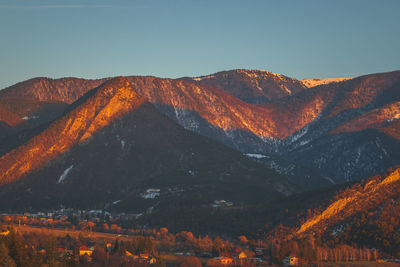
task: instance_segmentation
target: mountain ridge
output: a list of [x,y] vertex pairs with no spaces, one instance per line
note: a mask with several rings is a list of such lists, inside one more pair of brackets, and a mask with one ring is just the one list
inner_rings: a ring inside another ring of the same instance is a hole
[[[0,168],[4,170],[0,175],[0,184],[4,185],[20,177],[33,169],[43,166],[45,161],[65,152],[76,143],[83,142],[91,136],[94,132],[103,127],[111,120],[122,115],[129,110],[141,105],[145,100],[134,91],[129,89],[131,87],[128,81],[123,78],[115,78],[98,88],[94,95],[85,100],[86,105],[80,109],[73,110],[64,117],[50,125],[50,127],[24,144],[20,147],[11,151],[0,158]],[[52,137],[46,136],[46,132],[56,131],[56,138]],[[120,101],[128,98],[137,99],[137,102]],[[30,151],[22,159],[17,160],[24,151]],[[34,158],[38,159],[32,164],[25,164]],[[132,103],[123,108],[119,103]],[[118,90],[114,89],[118,86]]]

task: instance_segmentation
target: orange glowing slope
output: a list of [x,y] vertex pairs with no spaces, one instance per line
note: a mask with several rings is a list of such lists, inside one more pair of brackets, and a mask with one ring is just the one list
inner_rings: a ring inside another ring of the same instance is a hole
[[[294,134],[318,118],[328,120],[345,111],[354,110],[367,107],[381,101],[379,105],[386,104],[394,100],[387,96],[391,94],[397,97],[400,72],[393,72],[369,75],[339,82],[334,82],[307,89],[300,81],[277,74],[264,71],[234,70],[209,75],[197,78],[173,79],[164,79],[153,77],[131,76],[127,78],[134,86],[137,91],[153,104],[166,106],[174,109],[177,121],[182,125],[185,118],[184,111],[191,111],[196,113],[209,124],[226,132],[233,131],[239,131],[253,134],[259,138],[264,139],[272,138],[282,140]],[[38,78],[20,83],[0,91],[0,97],[11,97],[32,98],[38,100],[57,100],[71,103],[86,92],[105,81],[107,79],[89,80],[70,78],[57,79]],[[246,99],[259,97],[270,100],[259,105],[248,103]]]
[[383,124],[391,124],[396,120],[400,119],[400,102],[396,101],[398,102],[391,103],[379,108],[374,109],[355,118],[349,121],[344,123],[337,128],[332,131],[332,133],[351,132],[360,131],[369,128],[380,128],[388,125]]
[[322,79],[314,78],[312,79],[304,79],[300,81],[308,88],[317,86],[322,85],[326,85],[326,84],[342,82],[348,80],[352,78],[328,78]]
[[113,120],[120,117],[142,105],[145,101],[132,87],[125,78],[116,78],[107,82],[92,92],[87,97],[65,116],[54,122],[45,130],[21,146],[0,158],[0,184],[3,185],[15,181],[29,172],[38,169],[57,156],[66,152],[73,146],[90,138],[92,134],[106,126]]
[[394,72],[381,73],[362,76],[356,78],[339,84],[331,84],[332,87],[326,86],[331,90],[335,90],[335,86],[340,89],[336,93],[337,99],[335,104],[328,116],[329,118],[339,114],[344,111],[351,109],[356,109],[365,108],[374,103],[379,102],[387,103],[396,100],[399,95],[400,71],[392,71]]
[[331,100],[331,95],[330,91],[324,90],[300,93],[298,98],[296,95],[291,98],[284,98],[271,103],[256,105],[248,103],[219,89],[185,81],[169,79],[163,79],[152,77],[133,77],[129,79],[134,86],[147,100],[155,104],[171,107],[175,109],[176,116],[179,122],[182,111],[194,111],[209,123],[214,126],[226,131],[233,131],[237,130],[254,134],[260,138],[267,138],[284,139],[304,127],[318,117],[318,116]]
[[400,191],[400,168],[397,168],[382,178],[380,177],[376,177],[367,182],[364,186],[356,185],[344,191],[327,207],[322,211],[311,217],[304,222],[297,231],[295,235],[301,235],[308,232],[320,232],[325,231],[328,227],[345,220],[358,213],[364,211],[378,207],[383,202],[398,195]]
[[163,79],[152,77],[134,77],[129,79],[138,92],[142,95],[150,102],[159,105],[173,107],[179,120],[179,114],[183,111],[194,111],[209,123],[225,131],[234,130],[248,131],[262,138],[279,138],[279,131],[274,121],[271,117],[271,112],[258,106],[247,103],[221,90],[210,87],[206,87],[186,81],[169,79]]

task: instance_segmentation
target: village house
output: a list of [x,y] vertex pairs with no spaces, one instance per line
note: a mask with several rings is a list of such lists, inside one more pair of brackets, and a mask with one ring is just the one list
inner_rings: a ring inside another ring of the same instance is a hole
[[133,259],[138,259],[139,257],[135,255],[128,251],[125,251],[125,256],[126,256]]
[[144,262],[150,264],[154,264],[156,263],[156,259],[150,255],[146,253],[142,253],[138,255],[140,256],[135,255],[128,251],[125,251],[125,256],[139,262]]
[[283,265],[286,266],[302,266],[306,264],[306,262],[305,260],[295,256],[289,256],[283,260]]
[[79,255],[81,256],[88,255],[86,256],[91,256],[93,252],[93,248],[89,248],[85,246],[81,246],[79,249]]
[[289,265],[292,266],[298,266],[299,262],[299,259],[296,257],[292,257],[291,256]]
[[0,236],[5,236],[9,235],[10,231],[8,230],[3,230],[0,232]]
[[225,265],[229,265],[233,263],[233,258],[227,257],[220,257],[216,258],[219,262]]
[[233,202],[229,202],[225,200],[215,200],[212,205],[212,207],[216,208],[225,207],[229,207],[233,206]]
[[246,253],[243,251],[238,254],[238,258],[242,260],[242,259],[246,259],[247,257]]

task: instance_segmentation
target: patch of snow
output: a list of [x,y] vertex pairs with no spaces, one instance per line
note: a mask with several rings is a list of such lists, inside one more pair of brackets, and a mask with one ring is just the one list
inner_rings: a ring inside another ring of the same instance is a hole
[[148,208],[146,212],[147,214],[151,214],[153,212],[154,208],[154,206],[152,206]]
[[274,170],[278,173],[280,174],[284,174],[285,173],[285,169],[273,160],[269,163],[269,167]]
[[229,207],[233,206],[233,202],[231,202],[224,200],[215,200],[212,205],[212,207],[216,208],[223,207]]
[[267,156],[262,154],[258,154],[249,153],[245,154],[247,157],[248,157],[260,159],[265,158],[270,158]]
[[192,78],[192,80],[196,81],[200,81],[204,79],[216,78],[215,77],[214,75],[207,75],[209,76],[204,76]]
[[35,119],[39,119],[39,116],[34,116],[28,117],[30,116],[26,116],[21,119],[23,120],[28,120]]
[[193,116],[191,112],[187,110],[183,109],[177,108],[175,104],[173,104],[175,116],[178,123],[186,129],[188,130],[195,131],[199,128],[199,125],[195,118],[193,118]]
[[308,129],[309,125],[308,125],[304,127],[296,133],[291,136],[286,139],[288,139],[290,143],[294,143],[295,142],[303,136],[308,132]]
[[357,150],[356,159],[355,160],[355,164],[358,164],[361,157],[361,147],[358,147]]
[[299,144],[299,146],[302,146],[307,144],[312,141],[310,140],[303,140],[305,141],[301,141]]
[[111,205],[115,205],[121,202],[121,200],[118,200],[111,203],[113,204]]
[[391,118],[387,120],[387,122],[391,122],[397,120],[399,120],[400,118],[400,117],[393,117],[395,118]]
[[145,191],[145,193],[140,194],[141,197],[145,199],[153,199],[159,196],[160,194],[160,189],[156,189],[150,188]]
[[[378,138],[377,137],[375,144],[376,142],[377,147],[380,148],[385,155],[386,157],[388,154],[388,153],[385,148],[384,149],[381,145],[381,140]],[[383,158],[381,157],[380,157],[381,159]]]
[[304,79],[300,81],[308,88],[320,85],[323,85],[331,83],[336,83],[344,81],[351,79],[352,78],[331,78],[321,79],[316,78],[312,79]]
[[69,172],[72,170],[73,166],[72,164],[71,166],[64,171],[61,175],[58,181],[58,185],[59,184],[65,180],[68,176]]
[[160,203],[161,202],[157,202],[154,206],[149,207],[146,211],[147,215],[148,214],[154,213],[153,212],[156,206],[157,207]]
[[333,184],[336,184],[334,180],[333,181],[330,177],[324,176],[322,177],[326,180],[327,180]]
[[344,231],[345,229],[344,225],[341,225],[339,226],[335,229],[333,230],[331,234],[335,236],[336,236],[340,233]]

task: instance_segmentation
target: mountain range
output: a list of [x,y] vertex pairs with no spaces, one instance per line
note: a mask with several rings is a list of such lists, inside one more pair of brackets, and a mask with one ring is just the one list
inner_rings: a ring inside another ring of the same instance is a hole
[[[22,209],[27,210],[54,209],[64,207],[99,209],[106,208],[141,213],[163,202],[170,202],[177,198],[187,199],[185,205],[193,204],[211,206],[214,200],[226,199],[238,205],[265,201],[290,194],[296,187],[284,176],[278,174],[266,166],[253,161],[241,153],[216,142],[210,139],[184,129],[159,111],[133,88],[131,84],[126,78],[118,77],[109,80],[84,95],[68,107],[60,117],[46,124],[39,133],[4,155],[0,159],[1,202],[0,207],[4,210]],[[148,191],[155,191],[154,196]]]
[[[140,211],[159,205],[162,198],[166,203],[183,195],[187,201],[181,205],[210,206],[214,200],[225,199],[239,205],[261,203],[303,191],[359,180],[379,174],[400,163],[399,121],[400,115],[400,71],[368,75],[349,79],[315,79],[299,80],[266,71],[241,69],[221,72],[205,76],[168,79],[149,76],[131,76],[90,80],[75,78],[36,78],[13,85],[0,91],[0,196],[2,208],[30,208],[35,209],[65,206],[96,208],[112,207],[116,209]],[[143,198],[147,189],[159,189],[156,198]]]

